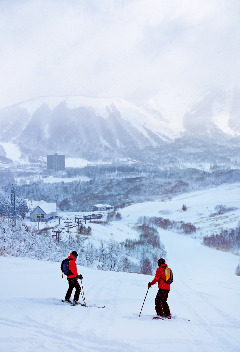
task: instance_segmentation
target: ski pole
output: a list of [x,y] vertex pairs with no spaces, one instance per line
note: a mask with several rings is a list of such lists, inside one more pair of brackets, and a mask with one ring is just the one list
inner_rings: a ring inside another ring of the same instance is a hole
[[139,317],[140,317],[144,304],[149,290],[149,287],[148,289],[145,296],[141,309],[140,314],[139,312]]
[[86,302],[84,293],[83,289],[82,278],[81,281],[81,292],[83,299],[85,307],[86,306]]

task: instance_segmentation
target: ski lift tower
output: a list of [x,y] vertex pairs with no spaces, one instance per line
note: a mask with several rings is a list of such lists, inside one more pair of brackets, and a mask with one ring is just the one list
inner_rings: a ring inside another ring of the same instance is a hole
[[63,231],[57,230],[53,230],[52,232],[56,234],[52,235],[52,237],[56,237],[56,239],[59,243],[60,239],[60,233]]
[[75,215],[75,223],[76,221],[79,229],[81,222],[82,218],[80,217],[76,217]]
[[12,215],[15,215],[16,213],[16,199],[14,186],[12,184],[11,193],[11,205]]

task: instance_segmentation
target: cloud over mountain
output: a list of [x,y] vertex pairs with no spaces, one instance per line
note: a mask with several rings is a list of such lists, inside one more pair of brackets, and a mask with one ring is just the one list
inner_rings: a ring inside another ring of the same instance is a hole
[[[1,72],[0,89],[0,107],[7,106],[37,96],[83,95],[88,96],[119,96],[138,104],[146,104],[149,100],[153,100],[163,107],[169,117],[173,105],[179,110],[183,110],[183,105],[192,103],[192,96],[206,90],[239,87],[240,75],[238,64],[240,55],[239,37],[240,33],[239,17],[240,5],[238,0],[211,1],[205,6],[203,2],[171,0],[167,1],[145,0],[118,1],[100,0],[69,1],[63,0],[47,2],[43,0],[32,1],[0,1],[1,44],[0,68]],[[172,114],[171,118],[176,121],[179,116]]]
[[207,93],[197,103],[193,102],[192,107],[184,114],[182,130],[178,128],[157,110],[151,108],[150,104],[146,107],[140,107],[121,98],[96,98],[76,96],[54,97],[41,97],[0,110],[0,142],[15,142],[24,154],[29,155],[33,154],[44,155],[57,152],[71,156],[101,158],[133,155],[135,151],[140,151],[147,147],[155,148],[171,143],[177,138],[182,138],[184,143],[184,136],[190,136],[194,138],[214,138],[222,142],[222,137],[229,138],[240,135],[238,124],[238,111],[239,91],[235,90],[231,93],[222,91]]

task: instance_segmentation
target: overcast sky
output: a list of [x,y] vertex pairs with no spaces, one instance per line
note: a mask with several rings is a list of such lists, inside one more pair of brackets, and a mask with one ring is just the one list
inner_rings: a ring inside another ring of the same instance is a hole
[[165,108],[187,104],[199,94],[209,89],[224,88],[230,89],[240,85],[240,0],[0,0],[0,108],[25,100],[40,96],[71,95],[122,97],[139,104],[145,104],[150,101],[157,106]]

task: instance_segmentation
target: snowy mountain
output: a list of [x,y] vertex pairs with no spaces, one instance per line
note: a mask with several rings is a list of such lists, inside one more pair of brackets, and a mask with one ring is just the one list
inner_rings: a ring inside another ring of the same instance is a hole
[[[189,144],[189,138],[221,144],[231,144],[233,139],[240,138],[239,112],[240,91],[236,90],[232,92],[215,91],[204,95],[197,102],[193,102],[182,118],[182,126],[168,120],[168,116],[164,116],[154,105],[148,104],[144,107],[137,106],[121,98],[99,98],[75,96],[51,97],[40,97],[11,106],[0,111],[0,143],[15,143],[24,156],[30,156],[36,159],[40,156],[57,152],[73,157],[81,157],[89,159],[99,159],[132,156],[140,153],[147,148],[159,148],[171,146],[177,140],[182,140],[182,144]],[[6,152],[1,144],[0,153],[1,157],[7,157]],[[174,150],[178,150],[177,145]]]
[[84,150],[85,154],[88,152],[93,154],[105,151],[112,153],[125,149],[141,149],[148,146],[158,146],[176,136],[175,132],[167,122],[160,116],[156,116],[122,99],[93,98],[75,97],[44,97],[25,102],[5,109],[0,112],[0,139],[5,142],[15,141],[20,147],[22,151],[30,151],[39,150],[44,153],[57,151],[68,155],[77,156]]
[[189,134],[197,136],[202,136],[204,135],[209,137],[221,139],[224,135],[233,136],[240,136],[240,89],[235,89],[231,91],[227,91],[219,90],[208,92],[201,97],[198,101],[191,106],[188,112],[184,115],[183,124],[184,128]]

